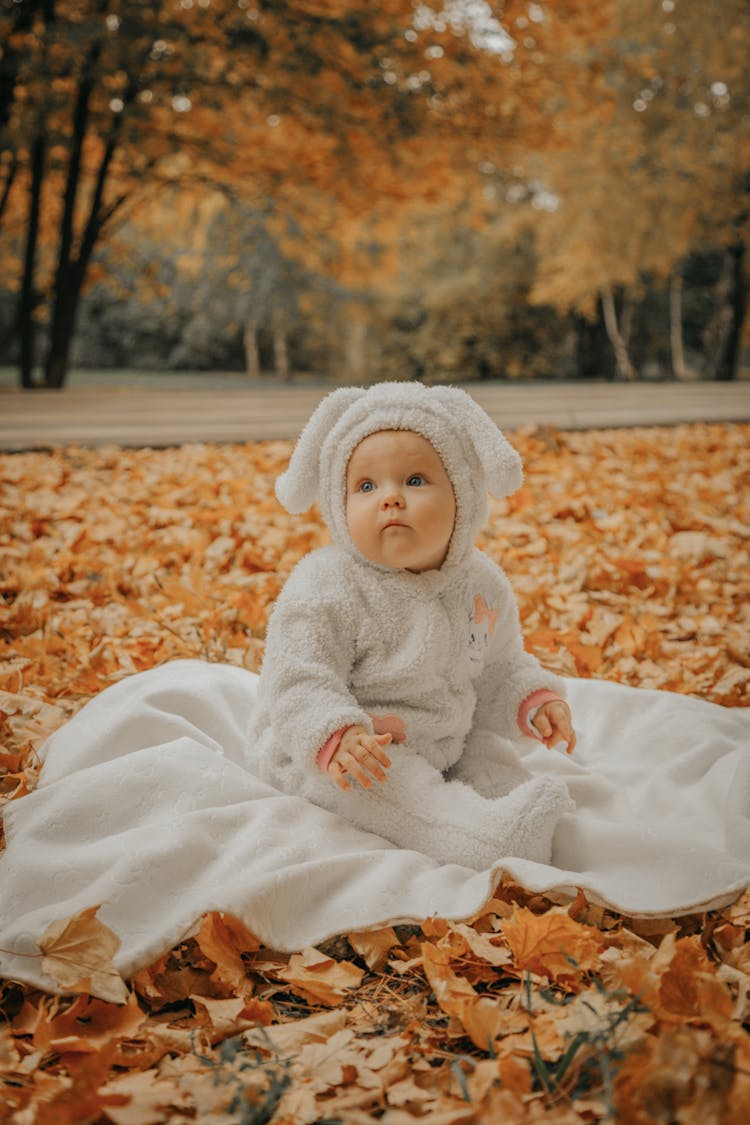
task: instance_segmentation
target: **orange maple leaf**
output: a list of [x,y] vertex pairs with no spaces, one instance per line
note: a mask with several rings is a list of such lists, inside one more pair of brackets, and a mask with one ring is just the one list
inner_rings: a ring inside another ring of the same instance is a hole
[[37,942],[44,955],[42,963],[43,970],[65,991],[76,993],[86,993],[107,1001],[120,1004],[128,1002],[129,991],[112,960],[121,943],[116,934],[95,917],[101,903],[81,911],[67,919],[52,923]]
[[502,931],[519,969],[527,969],[555,981],[571,983],[581,972],[595,967],[604,940],[595,930],[574,920],[564,907],[554,907],[539,916],[524,907],[517,907],[510,919],[502,921]]
[[216,966],[211,978],[218,983],[229,988],[233,995],[244,997],[251,995],[253,991],[253,982],[248,976],[248,970],[241,956],[241,950],[249,951],[259,949],[260,942],[238,921],[230,916],[212,912],[203,917],[196,939],[202,951]]
[[716,977],[716,969],[705,953],[698,936],[686,937],[675,941],[671,935],[665,940],[664,945],[674,943],[674,952],[668,967],[662,974],[659,989],[659,998],[661,1005],[661,1015],[668,1018],[709,1024],[720,1031],[732,1016],[733,1002],[727,986]]

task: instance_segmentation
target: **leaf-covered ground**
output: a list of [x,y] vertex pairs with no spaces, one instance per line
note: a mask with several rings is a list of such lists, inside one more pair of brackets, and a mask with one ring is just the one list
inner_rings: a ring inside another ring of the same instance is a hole
[[[230,916],[206,915],[191,937],[124,986],[112,971],[113,938],[91,911],[50,929],[43,942],[46,967],[72,991],[61,999],[6,980],[0,990],[0,1119],[19,1125],[207,1123],[411,1123],[581,1121],[747,1123],[750,1096],[750,893],[718,913],[645,923],[611,914],[579,898],[566,908],[504,882],[482,916],[460,925],[437,920],[367,935],[348,935],[289,957],[264,948]],[[194,656],[259,668],[268,610],[295,561],[327,538],[317,517],[289,518],[275,502],[272,482],[290,454],[290,443],[187,447],[160,451],[76,448],[0,456],[0,796],[17,800],[35,784],[37,748],[48,732],[113,680],[176,657]],[[750,425],[567,433],[535,429],[510,435],[526,462],[526,485],[510,500],[496,503],[480,545],[506,567],[517,593],[529,648],[555,670],[690,693],[730,706],[750,706]]]

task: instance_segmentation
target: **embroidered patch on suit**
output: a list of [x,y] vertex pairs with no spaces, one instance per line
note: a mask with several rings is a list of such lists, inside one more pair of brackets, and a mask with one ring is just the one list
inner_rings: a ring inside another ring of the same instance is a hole
[[482,662],[497,621],[498,613],[494,608],[490,606],[480,594],[476,594],[473,600],[473,607],[469,614],[470,627],[469,644],[469,656],[472,661]]

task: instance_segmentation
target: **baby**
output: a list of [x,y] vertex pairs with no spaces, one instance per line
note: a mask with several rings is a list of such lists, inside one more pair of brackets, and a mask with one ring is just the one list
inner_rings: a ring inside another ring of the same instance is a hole
[[400,847],[480,870],[509,855],[550,862],[555,823],[573,806],[562,781],[532,776],[522,762],[532,739],[574,750],[575,737],[562,683],[524,651],[515,602],[505,573],[473,544],[487,516],[487,490],[504,497],[520,486],[521,461],[495,425],[466,393],[454,388],[395,383],[337,390],[323,400],[300,437],[287,470],[277,482],[278,499],[292,512],[306,511],[318,495],[334,544],[303,558],[285,585],[270,620],[251,733],[263,776],[282,791],[301,795]]

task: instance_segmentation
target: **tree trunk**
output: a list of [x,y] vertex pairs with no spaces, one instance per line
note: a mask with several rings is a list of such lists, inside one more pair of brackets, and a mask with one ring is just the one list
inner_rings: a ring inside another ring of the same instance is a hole
[[[715,286],[715,305],[713,315],[703,334],[705,349],[702,376],[708,380],[728,380],[734,377],[739,340],[739,333],[744,315],[745,296],[741,273],[744,245],[739,241],[727,250],[721,274]],[[740,275],[738,280],[737,273],[738,266]]]
[[672,371],[676,381],[689,381],[693,376],[693,372],[688,368],[685,360],[684,349],[682,311],[682,302],[683,282],[679,265],[671,276],[669,305],[670,323],[670,343],[672,362]]
[[[105,209],[104,204],[104,192],[110,167],[118,142],[125,110],[135,98],[138,88],[137,79],[131,78],[122,95],[123,109],[112,116],[110,130],[97,173],[89,212],[80,241],[78,256],[71,258],[74,213],[71,209],[68,223],[63,224],[58,272],[61,283],[65,281],[65,292],[56,291],[46,369],[46,384],[53,387],[62,387],[65,381],[82,288],[94,249],[104,227],[126,200],[127,195],[123,194]],[[80,178],[81,152],[75,153],[75,144],[69,165],[69,180],[73,171]],[[82,133],[80,137],[80,148],[84,139],[88,109],[81,117]],[[74,207],[77,188],[74,184],[70,193]],[[90,61],[98,57],[92,50]],[[69,200],[66,188],[66,205]]]
[[599,378],[606,374],[609,378],[609,343],[603,328],[601,306],[597,306],[597,315],[595,320],[591,320],[580,314],[572,313],[575,331],[575,358],[577,375],[590,378]]
[[[81,176],[83,146],[88,126],[89,107],[95,79],[95,68],[101,53],[101,42],[97,41],[91,46],[79,84],[73,115],[73,128],[63,204],[57,265],[54,282],[54,292],[49,348],[46,365],[46,385],[57,388],[64,386],[82,279],[80,264],[82,250],[76,263],[71,258],[74,235],[75,208]],[[76,285],[76,275],[80,275],[80,282]]]
[[12,186],[17,174],[19,167],[19,161],[17,152],[13,151],[10,156],[5,173],[4,181],[0,195],[0,224],[8,202]]
[[745,244],[739,238],[727,249],[728,261],[728,271],[730,283],[728,298],[729,313],[723,348],[717,364],[716,379],[720,381],[730,381],[736,379],[742,329],[746,313],[747,296],[743,269],[745,250]]
[[629,353],[635,314],[635,302],[631,290],[625,289],[623,294],[622,307],[620,319],[620,332],[626,349]]
[[275,373],[279,381],[291,382],[286,324],[286,318],[282,308],[275,304],[272,314],[272,335]]
[[37,304],[35,290],[36,256],[38,240],[42,190],[46,163],[47,141],[43,132],[39,132],[32,143],[31,154],[31,179],[22,282],[16,319],[16,323],[20,344],[20,360],[19,381],[23,388],[30,389],[35,386],[34,375],[36,326],[34,320],[34,311]]
[[243,333],[243,340],[245,360],[245,369],[247,378],[258,379],[261,374],[257,327],[254,323],[247,323]]
[[358,384],[366,381],[366,359],[367,325],[365,318],[354,314],[349,321],[346,343],[346,365],[348,379]]
[[[34,379],[36,328],[34,314],[39,297],[36,291],[36,258],[39,235],[41,204],[47,153],[47,139],[43,124],[39,120],[29,155],[30,171],[29,201],[24,258],[23,274],[15,323],[20,345],[19,383],[24,389],[32,389],[37,385]],[[39,8],[47,31],[55,21],[55,0],[32,0],[24,10],[19,10],[15,26],[16,30],[25,31],[31,28]],[[3,125],[7,123],[15,90],[17,63],[11,57],[9,66],[4,67],[5,86],[3,93]],[[13,54],[13,49],[11,45],[4,52],[4,63],[8,64],[8,50]]]
[[615,357],[617,377],[627,381],[634,381],[638,379],[638,373],[630,359],[626,341],[619,327],[613,293],[608,286],[601,294],[601,302],[605,326]]

